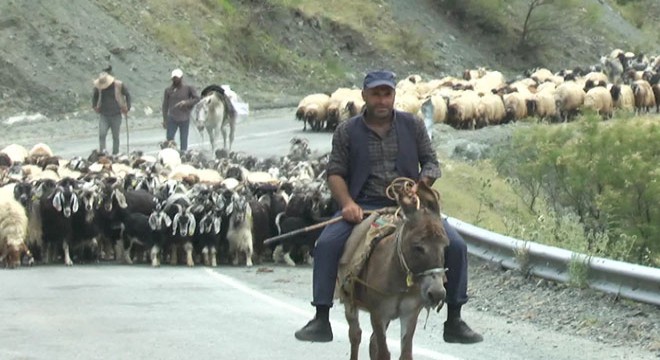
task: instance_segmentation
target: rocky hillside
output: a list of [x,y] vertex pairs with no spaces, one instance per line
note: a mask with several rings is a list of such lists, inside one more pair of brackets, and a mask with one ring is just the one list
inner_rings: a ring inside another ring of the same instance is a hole
[[596,63],[600,55],[615,47],[629,48],[644,35],[625,21],[602,0],[593,0],[603,11],[601,22],[611,28],[584,29],[562,39],[560,46],[546,64],[502,47],[501,35],[464,16],[459,18],[443,6],[444,0],[374,0],[356,3],[308,1],[256,0],[181,0],[155,1],[129,0],[121,2],[113,0],[9,0],[0,2],[0,111],[4,118],[20,112],[41,112],[52,118],[73,112],[88,113],[92,81],[102,68],[112,64],[116,76],[125,81],[135,98],[135,111],[157,111],[164,87],[168,85],[171,68],[180,67],[186,72],[188,81],[200,87],[213,83],[227,83],[255,107],[272,107],[295,104],[301,95],[312,92],[331,91],[340,86],[358,85],[365,71],[375,68],[391,68],[399,74],[419,73],[426,76],[459,75],[466,67],[487,66],[513,76],[535,66],[545,66],[555,69]]

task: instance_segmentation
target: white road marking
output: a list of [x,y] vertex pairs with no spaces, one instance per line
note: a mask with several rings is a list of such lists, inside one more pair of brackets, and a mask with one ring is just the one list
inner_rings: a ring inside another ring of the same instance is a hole
[[[211,269],[206,268],[205,271],[210,275],[224,284],[255,298],[270,305],[278,307],[307,319],[313,317],[314,313],[310,311],[302,309],[277,299],[251,288],[245,284],[233,278],[216,272]],[[413,351],[414,354],[436,360],[462,360],[453,356],[417,346],[414,346]],[[348,323],[333,320],[332,323],[334,328],[339,328],[344,335],[348,332]],[[388,338],[387,342],[389,347],[398,351],[400,350],[399,339]]]

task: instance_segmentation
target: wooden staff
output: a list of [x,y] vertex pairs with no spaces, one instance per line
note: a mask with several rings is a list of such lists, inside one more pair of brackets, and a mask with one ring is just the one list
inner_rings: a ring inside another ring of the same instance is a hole
[[[279,242],[285,239],[304,233],[324,227],[342,220],[343,218],[342,216],[338,216],[328,220],[312,225],[273,237],[264,240],[264,245],[268,245],[272,243]],[[389,207],[390,208],[384,208],[377,210],[370,210],[362,212],[366,216],[368,216],[375,212],[381,213],[385,213],[387,210],[392,211],[393,208]]]
[[304,233],[321,228],[326,226],[337,222],[343,219],[341,215],[328,220],[312,225],[299,229],[273,237],[264,240],[264,246],[275,242],[279,242],[284,239],[292,237],[296,235]]

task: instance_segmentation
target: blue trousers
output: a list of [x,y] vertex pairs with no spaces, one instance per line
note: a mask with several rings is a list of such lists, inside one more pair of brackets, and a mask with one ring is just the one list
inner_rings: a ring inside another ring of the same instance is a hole
[[[314,251],[313,280],[313,297],[312,306],[332,306],[339,263],[345,244],[355,225],[345,220],[326,226],[317,240]],[[443,218],[443,224],[449,239],[450,244],[445,250],[445,267],[449,269],[446,273],[447,277],[446,290],[447,294],[445,302],[449,305],[464,305],[467,301],[467,282],[468,278],[467,267],[467,246],[460,234]],[[362,206],[364,210],[373,210],[381,207]],[[341,211],[334,215],[339,217]]]
[[181,151],[187,151],[188,142],[189,126],[190,122],[188,121],[182,122],[178,122],[174,121],[169,117],[166,126],[166,140],[173,140],[178,128],[179,132],[180,142],[180,147]]

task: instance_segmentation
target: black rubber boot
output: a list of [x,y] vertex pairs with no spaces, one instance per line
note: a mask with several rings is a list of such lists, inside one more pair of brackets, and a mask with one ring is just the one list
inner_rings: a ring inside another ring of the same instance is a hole
[[316,317],[308,322],[304,327],[299,330],[295,332],[295,338],[301,341],[318,342],[331,342],[333,339],[333,335],[331,325],[329,320]]
[[444,330],[443,337],[445,342],[452,343],[471,344],[483,341],[483,337],[471,329],[461,318],[461,311],[462,305],[452,305],[448,304],[448,313],[447,320],[444,324]]
[[459,319],[455,319],[447,320],[444,324],[444,329],[443,338],[445,342],[452,343],[470,344],[477,343],[483,341],[483,337],[479,334],[472,330],[462,319],[458,318]]
[[329,342],[333,340],[333,335],[331,325],[329,321],[329,306],[316,306],[316,316],[302,328],[295,332],[295,338],[301,341],[318,342]]

